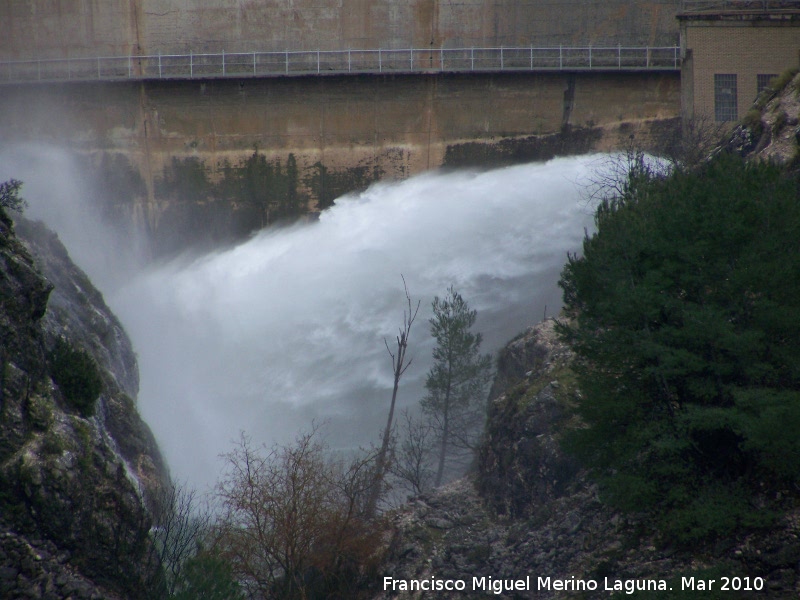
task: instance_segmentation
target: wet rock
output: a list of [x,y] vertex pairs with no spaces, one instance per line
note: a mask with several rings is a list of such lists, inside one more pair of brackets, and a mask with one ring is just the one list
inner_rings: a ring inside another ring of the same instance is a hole
[[[130,342],[90,281],[72,262],[56,236],[41,225],[19,219],[16,226],[20,236],[5,222],[0,225],[0,591],[1,598],[144,598],[157,575],[150,557],[149,518],[144,502],[149,490],[154,490],[168,478],[156,446],[129,396],[139,388],[136,364]],[[60,337],[89,354],[96,362],[103,384],[95,416],[86,416],[68,402],[51,375],[47,352]],[[151,473],[139,473],[128,465],[152,464]]]

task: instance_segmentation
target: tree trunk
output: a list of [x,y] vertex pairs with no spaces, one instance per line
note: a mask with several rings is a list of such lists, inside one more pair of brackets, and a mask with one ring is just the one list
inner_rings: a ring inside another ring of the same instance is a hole
[[445,400],[443,410],[443,420],[442,439],[438,466],[434,486],[439,487],[442,483],[449,433],[449,413],[452,382],[451,371],[449,367],[448,372],[448,381],[445,396]]

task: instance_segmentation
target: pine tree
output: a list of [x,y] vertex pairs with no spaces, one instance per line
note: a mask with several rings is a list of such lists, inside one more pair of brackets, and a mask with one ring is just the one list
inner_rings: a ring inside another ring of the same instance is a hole
[[27,201],[18,195],[22,186],[22,182],[14,179],[10,179],[7,181],[0,183],[0,220],[10,226],[11,221],[6,213],[6,209],[18,212],[22,212],[27,206]]
[[427,396],[422,400],[423,411],[429,416],[438,435],[438,463],[435,479],[435,486],[441,485],[448,455],[454,450],[473,449],[484,418],[484,403],[491,371],[491,356],[480,354],[481,334],[469,332],[476,319],[477,311],[469,308],[468,304],[451,285],[445,298],[436,297],[433,302],[434,317],[429,320],[432,335],[437,343],[433,351],[434,363],[426,379]]

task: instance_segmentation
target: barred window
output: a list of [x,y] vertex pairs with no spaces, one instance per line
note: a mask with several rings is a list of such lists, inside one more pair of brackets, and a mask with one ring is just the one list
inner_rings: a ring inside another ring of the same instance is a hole
[[738,117],[737,90],[737,74],[714,74],[714,81],[715,111],[715,120],[719,122],[730,121],[735,121]]
[[760,94],[765,88],[769,87],[770,81],[778,76],[777,74],[757,74],[757,94]]

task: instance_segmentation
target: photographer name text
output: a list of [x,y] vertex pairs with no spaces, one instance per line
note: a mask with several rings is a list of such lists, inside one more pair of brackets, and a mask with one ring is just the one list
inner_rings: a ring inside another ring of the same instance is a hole
[[396,579],[388,576],[383,578],[383,591],[472,592],[481,592],[498,595],[514,591],[606,591],[610,593],[620,593],[632,594],[638,591],[670,591],[676,587],[681,590],[702,591],[761,591],[764,587],[764,580],[760,577],[721,577],[717,579],[707,579],[695,577],[681,577],[679,585],[663,579],[623,579],[606,577],[601,580],[574,578],[564,579],[528,576],[518,579],[502,579],[489,576],[473,577],[469,580],[459,579],[446,579],[433,577],[422,579]]

